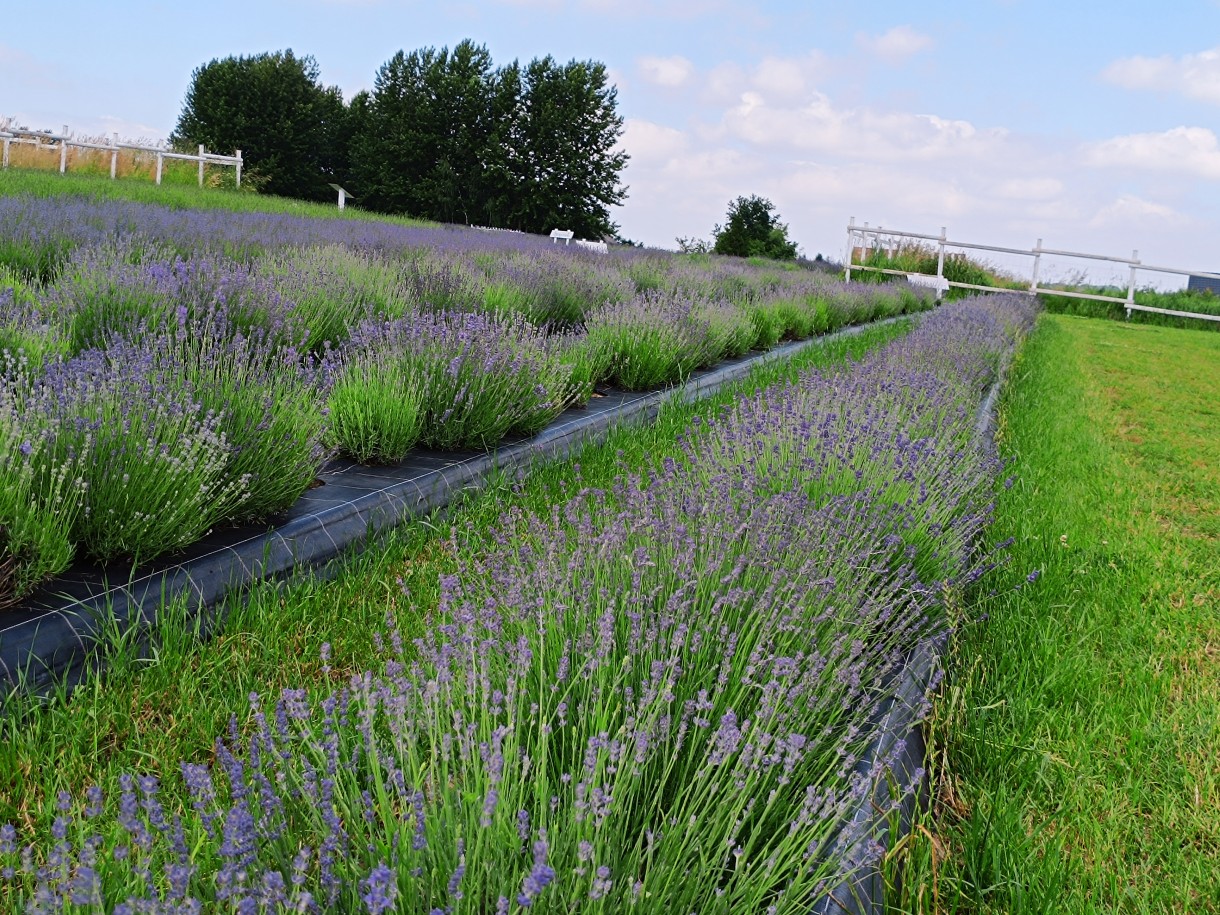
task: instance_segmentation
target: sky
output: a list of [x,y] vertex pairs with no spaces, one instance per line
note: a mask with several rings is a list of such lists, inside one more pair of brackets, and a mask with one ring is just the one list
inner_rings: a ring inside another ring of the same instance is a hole
[[[626,201],[611,212],[624,237],[655,247],[675,248],[677,237],[709,239],[736,197],[758,194],[770,200],[804,255],[843,260],[848,220],[934,236],[944,227],[950,240],[1026,249],[1041,239],[1044,247],[1124,257],[1136,250],[1144,263],[1220,272],[1220,0],[1182,0],[1156,5],[1125,0],[973,0],[969,2],[816,2],[731,0],[307,0],[177,2],[66,0],[51,4],[0,0],[0,114],[28,127],[159,140],[174,128],[194,69],[216,58],[288,49],[316,58],[324,84],[340,86],[346,98],[373,85],[377,71],[397,50],[451,46],[467,38],[488,48],[496,65],[543,56],[604,62],[610,72],[624,126]],[[1047,257],[1040,276],[1061,281],[1087,269],[1093,281],[1127,283],[1127,267]],[[1030,258],[980,254],[998,268],[1028,276]],[[1139,285],[1181,286],[1182,279],[1143,273]]]

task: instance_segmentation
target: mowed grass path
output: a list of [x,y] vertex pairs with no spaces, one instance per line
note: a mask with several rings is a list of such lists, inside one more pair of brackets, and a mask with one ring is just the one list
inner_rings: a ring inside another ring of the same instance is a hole
[[[1000,497],[995,537],[1014,537],[1013,561],[999,595],[981,603],[951,650],[948,682],[934,720],[936,810],[893,855],[910,866],[903,897],[893,908],[906,911],[1051,912],[1220,912],[1220,337],[1191,331],[1045,315],[1013,367],[1001,418],[1000,443],[1018,482]],[[1031,570],[1041,570],[1036,582],[1023,583]]]

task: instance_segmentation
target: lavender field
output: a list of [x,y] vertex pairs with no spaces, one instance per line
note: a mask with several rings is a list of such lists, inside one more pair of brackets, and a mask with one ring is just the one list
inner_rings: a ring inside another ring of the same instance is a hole
[[269,702],[251,695],[251,728],[220,739],[214,764],[182,764],[189,807],[166,808],[159,780],[134,772],[122,779],[118,797],[61,795],[49,845],[25,846],[15,825],[0,826],[0,897],[35,911],[623,911],[802,911],[845,874],[869,864],[881,849],[842,829],[888,764],[884,758],[862,773],[856,764],[880,727],[876,714],[912,646],[945,632],[947,605],[1000,557],[977,555],[976,538],[988,520],[998,464],[974,442],[977,405],[1003,357],[1033,320],[1024,298],[966,302],[940,309],[914,332],[859,364],[741,399],[715,420],[689,429],[684,455],[651,474],[621,476],[611,488],[582,490],[546,514],[507,512],[489,537],[474,529],[458,573],[445,579],[424,636],[406,644],[388,624],[384,664],[318,701],[293,688]]
[[0,489],[0,605],[11,605],[78,555],[140,562],[185,546],[220,524],[271,519],[295,502],[329,458],[340,453],[365,462],[397,462],[414,447],[492,449],[504,436],[537,432],[568,406],[585,403],[599,385],[645,390],[677,382],[699,368],[776,343],[928,307],[930,301],[907,287],[849,287],[822,274],[628,249],[606,256],[516,233],[248,213],[181,210],[120,201],[15,196],[0,198]]
[[[1035,317],[1025,297],[992,297],[943,306],[863,361],[816,371],[738,399],[688,430],[671,457],[602,486],[584,485],[543,511],[512,508],[451,534],[456,567],[423,604],[405,582],[401,599],[423,624],[405,639],[388,600],[381,664],[340,677],[338,689],[290,688],[275,696],[250,695],[247,722],[219,735],[210,760],[160,761],[161,778],[133,769],[106,792],[96,782],[63,792],[44,816],[0,825],[0,907],[26,912],[542,912],[697,911],[803,913],[846,877],[874,864],[883,848],[857,817],[894,758],[870,758],[893,687],[914,647],[945,634],[955,607],[1002,556],[979,552],[1001,466],[976,439],[978,405]],[[822,275],[733,261],[629,251],[600,256],[506,233],[343,224],[245,214],[238,221],[117,204],[11,199],[0,256],[0,338],[5,360],[0,396],[0,598],[9,604],[81,553],[139,561],[183,546],[217,524],[276,518],[333,454],[393,463],[415,448],[491,448],[506,435],[533,433],[604,385],[647,390],[756,348],[931,306],[904,287],[845,286]]]

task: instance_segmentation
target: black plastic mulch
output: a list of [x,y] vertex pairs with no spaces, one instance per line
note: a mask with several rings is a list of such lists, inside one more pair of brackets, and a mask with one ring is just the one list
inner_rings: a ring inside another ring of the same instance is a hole
[[671,396],[694,401],[746,376],[757,365],[791,355],[832,338],[860,332],[865,327],[852,327],[830,336],[791,343],[698,372],[687,383],[658,392],[636,393],[610,390],[583,407],[569,409],[535,437],[504,440],[494,452],[442,452],[415,450],[400,464],[368,467],[345,460],[332,461],[319,476],[319,481],[273,526],[220,528],[182,552],[134,570],[118,562],[104,567],[83,560],[20,604],[0,615],[0,695],[13,691],[47,693],[58,685],[73,686],[96,657],[98,641],[134,630],[138,636],[155,625],[159,607],[184,599],[189,611],[209,618],[210,611],[231,592],[265,579],[284,577],[296,569],[322,565],[372,536],[447,505],[460,491],[478,489],[492,470],[517,471],[536,461],[563,457],[588,440],[603,436],[614,423],[648,421]]

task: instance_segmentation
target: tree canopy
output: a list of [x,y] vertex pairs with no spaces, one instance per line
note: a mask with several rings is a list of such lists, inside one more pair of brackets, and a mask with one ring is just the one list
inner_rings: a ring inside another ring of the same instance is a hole
[[583,237],[598,238],[615,233],[608,207],[624,200],[625,189],[617,182],[628,155],[616,147],[624,123],[616,111],[617,97],[602,64],[590,61],[559,64],[549,56],[522,66],[516,62],[494,70],[487,49],[465,40],[452,50],[428,48],[394,55],[379,71],[364,114],[355,120],[352,144],[352,181],[361,197],[376,208],[454,222],[475,223],[535,232],[567,227]]
[[265,178],[267,192],[321,200],[333,195],[326,183],[340,183],[367,208],[383,212],[545,233],[555,228],[571,229],[585,238],[614,237],[616,230],[608,209],[624,200],[626,191],[618,179],[629,158],[619,145],[624,120],[617,114],[617,94],[602,63],[591,61],[558,62],[550,56],[496,68],[486,48],[466,39],[454,47],[397,51],[377,72],[372,91],[358,93],[346,106],[338,88],[321,86],[317,62],[289,51],[215,60],[195,70],[173,141],[184,145],[202,143],[215,150],[242,149],[247,164]]
[[240,148],[245,166],[263,179],[263,189],[269,193],[318,201],[332,195],[326,184],[339,179],[346,169],[348,114],[340,89],[321,85],[317,62],[310,56],[296,57],[291,50],[217,59],[194,70],[181,114],[170,139],[176,146],[206,145],[209,149],[228,153]]
[[778,214],[774,214],[775,206],[770,200],[756,195],[748,197],[738,197],[729,204],[726,226],[717,225],[714,230],[715,240],[713,253],[746,257],[757,256],[780,260],[796,259],[798,245],[787,238],[787,226],[779,222]]

